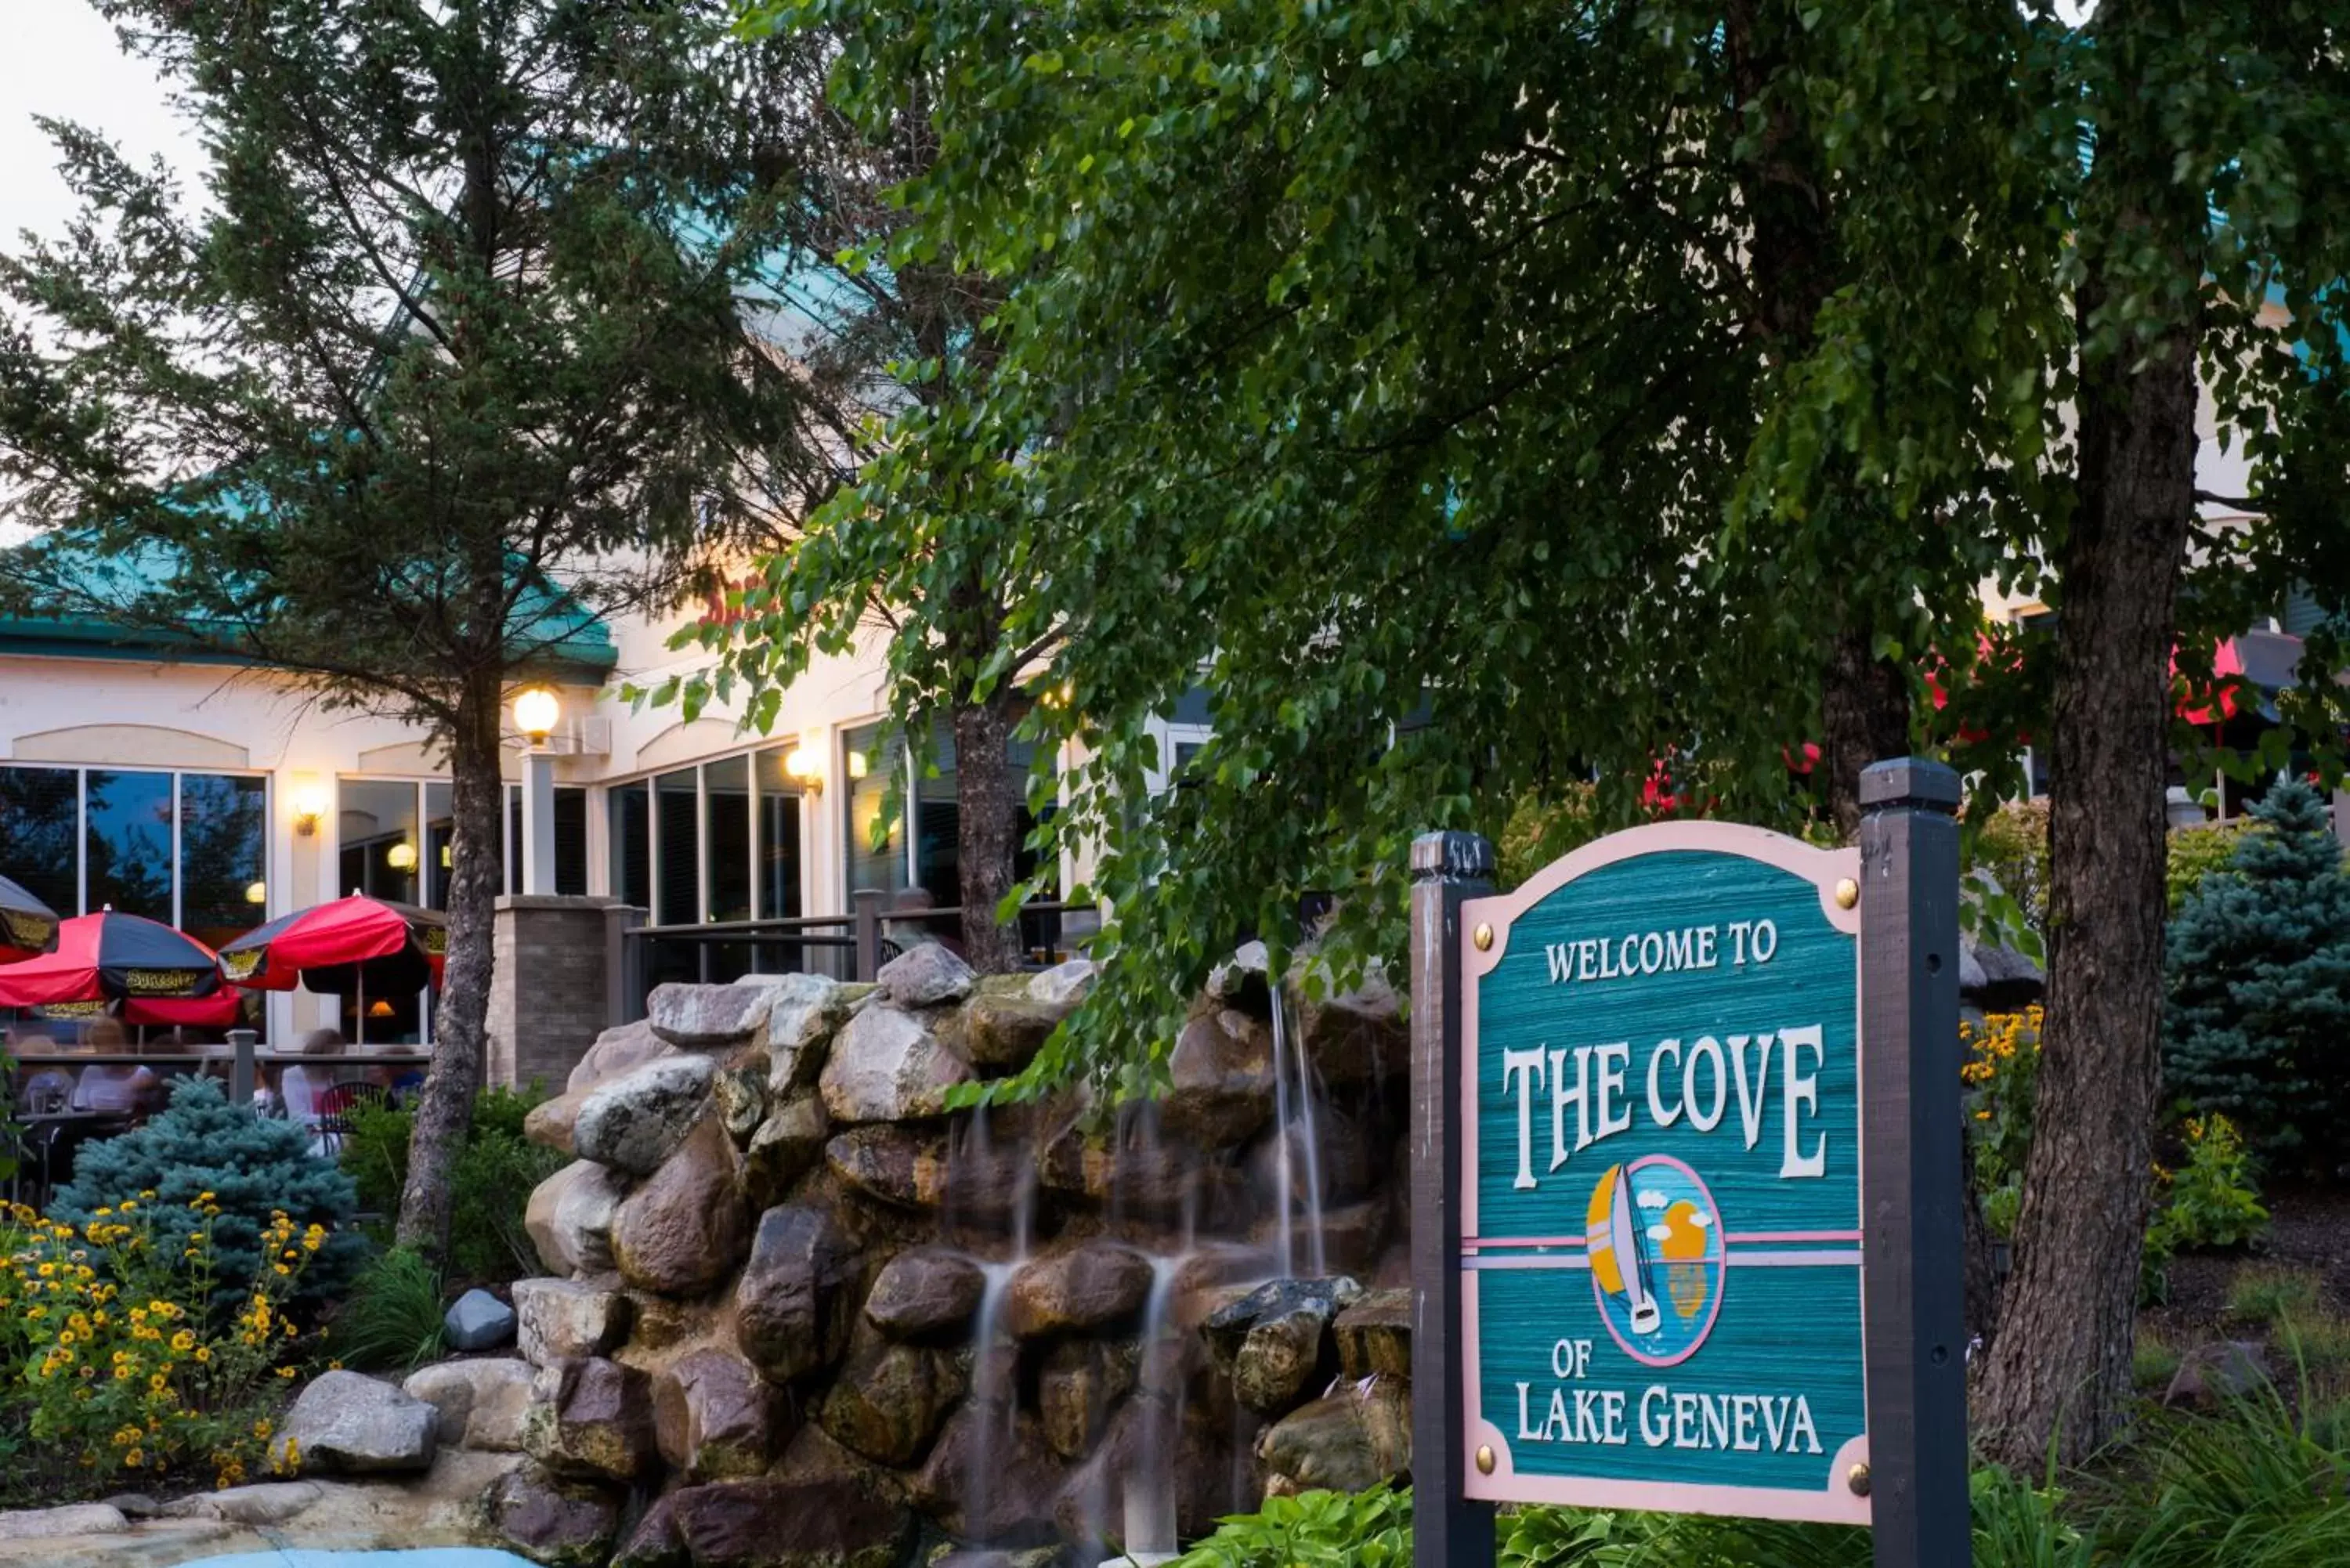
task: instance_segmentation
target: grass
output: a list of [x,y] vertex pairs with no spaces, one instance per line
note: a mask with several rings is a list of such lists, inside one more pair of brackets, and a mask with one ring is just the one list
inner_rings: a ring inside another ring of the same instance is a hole
[[440,1355],[443,1350],[443,1312],[441,1278],[420,1254],[396,1247],[383,1252],[367,1265],[354,1283],[348,1302],[333,1324],[331,1344],[338,1347],[340,1358],[355,1367],[404,1371]]
[[2265,1327],[2288,1320],[2305,1322],[2322,1314],[2324,1288],[2317,1275],[2303,1270],[2265,1266],[2247,1269],[2238,1273],[2230,1287],[2225,1306],[2230,1316],[2246,1323]]
[[2168,1387],[2181,1364],[2183,1355],[2157,1329],[2142,1324],[2138,1328],[2133,1349],[2132,1372],[2134,1386],[2142,1391],[2158,1392]]
[[2280,1318],[2272,1326],[2272,1340],[2281,1377],[2296,1366],[2306,1374],[2327,1374],[2350,1366],[2350,1322],[2320,1308],[2305,1314],[2292,1314]]

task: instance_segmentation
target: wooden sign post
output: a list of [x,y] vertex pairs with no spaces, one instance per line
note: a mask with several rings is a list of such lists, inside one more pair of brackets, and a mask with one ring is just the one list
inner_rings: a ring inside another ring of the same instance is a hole
[[1956,776],[1934,763],[1904,760],[1868,770],[1861,849],[1829,851],[1758,829],[1710,822],[1660,823],[1587,844],[1502,897],[1484,896],[1492,852],[1480,839],[1430,835],[1413,846],[1415,1561],[1466,1568],[1492,1563],[1493,1503],[1543,1502],[1875,1524],[1878,1568],[1953,1568],[1969,1561],[1960,1266]]

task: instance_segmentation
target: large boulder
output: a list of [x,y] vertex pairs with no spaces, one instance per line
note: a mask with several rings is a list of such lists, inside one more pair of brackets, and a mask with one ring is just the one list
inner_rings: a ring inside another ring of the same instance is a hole
[[1268,977],[1270,959],[1266,943],[1254,940],[1241,945],[1231,956],[1211,968],[1204,991],[1207,999],[1216,1004],[1242,1008],[1262,1016],[1269,1011],[1270,990]]
[[536,1387],[548,1397],[535,1408],[525,1428],[525,1449],[557,1475],[590,1480],[633,1480],[647,1472],[657,1458],[650,1381],[645,1373],[598,1355],[562,1362],[542,1373]]
[[1362,1296],[1361,1287],[1350,1278],[1274,1281],[1217,1310],[1207,1318],[1201,1329],[1218,1373],[1231,1379],[1236,1397],[1247,1407],[1264,1415],[1278,1415],[1328,1381],[1336,1369],[1335,1348],[1326,1344],[1326,1328],[1338,1313]]
[[648,1019],[654,1035],[683,1051],[721,1052],[753,1043],[766,1026],[770,984],[755,982],[720,985],[672,982],[656,986],[647,999]]
[[577,1155],[574,1133],[577,1113],[588,1098],[591,1089],[582,1088],[543,1101],[526,1113],[523,1131],[527,1141],[569,1155]]
[[826,1162],[843,1183],[870,1198],[899,1208],[926,1209],[941,1206],[949,1193],[950,1162],[945,1137],[891,1124],[880,1123],[851,1128],[831,1138],[825,1147]]
[[443,1314],[443,1339],[450,1350],[470,1354],[494,1348],[511,1342],[515,1335],[516,1319],[512,1308],[489,1292],[477,1287],[465,1292]]
[[509,1357],[455,1360],[419,1367],[403,1384],[403,1392],[433,1407],[438,1415],[437,1436],[442,1446],[493,1452],[521,1452],[525,1422],[532,1402],[536,1369],[527,1361]]
[[807,1089],[788,1101],[775,1106],[752,1134],[741,1164],[741,1187],[746,1199],[758,1210],[783,1202],[801,1178],[824,1161],[826,1145],[831,1135],[831,1124],[819,1095]]
[[1340,1312],[1331,1324],[1343,1375],[1353,1380],[1381,1374],[1409,1379],[1411,1373],[1412,1293],[1408,1287],[1370,1291]]
[[1031,1000],[1066,1012],[1074,1010],[1091,992],[1096,977],[1095,966],[1089,959],[1076,958],[1034,974],[1028,981],[1026,992]]
[[767,1113],[767,1095],[765,1075],[763,1065],[722,1068],[713,1079],[712,1096],[716,1117],[737,1145],[746,1144]]
[[1170,1087],[1159,1107],[1160,1125],[1172,1136],[1209,1147],[1232,1147],[1248,1141],[1272,1121],[1276,1103],[1272,1035],[1268,1023],[1233,1007],[1201,1012],[1185,1023],[1169,1060]]
[[923,1456],[948,1414],[966,1390],[955,1356],[945,1351],[889,1341],[868,1326],[857,1334],[847,1362],[827,1395],[818,1418],[826,1432],[847,1450],[879,1463],[895,1467],[912,1465]]
[[587,1275],[608,1272],[615,1267],[609,1238],[616,1211],[628,1192],[628,1178],[622,1173],[592,1161],[577,1160],[559,1169],[535,1189],[525,1205],[525,1227],[544,1266],[561,1275]]
[[695,1480],[743,1478],[764,1474],[775,1455],[783,1412],[780,1398],[741,1357],[722,1349],[708,1347],[689,1354],[652,1380],[655,1434],[661,1456],[671,1466]]
[[722,1123],[709,1116],[643,1185],[618,1207],[611,1226],[611,1253],[623,1278],[637,1288],[679,1298],[700,1295],[721,1282],[743,1259],[750,1240],[751,1217],[737,1188],[737,1154]]
[[621,1292],[557,1278],[516,1281],[510,1290],[517,1315],[518,1346],[525,1359],[543,1367],[566,1360],[605,1354],[627,1339],[632,1304]]
[[1055,1505],[1066,1475],[1064,1467],[1045,1443],[1035,1417],[1024,1411],[1007,1422],[1003,1407],[966,1404],[949,1418],[909,1489],[915,1503],[953,1536],[1002,1547],[1043,1544],[1055,1537]]
[[536,1562],[555,1568],[601,1568],[610,1561],[621,1521],[623,1495],[608,1485],[556,1477],[536,1464],[525,1464],[497,1479],[484,1501],[490,1523],[498,1537]]
[[823,1065],[829,1040],[849,1015],[858,993],[856,989],[817,975],[794,974],[779,977],[769,988],[764,1034],[769,1064],[768,1088],[771,1097],[781,1101],[812,1088]]
[[1295,1007],[1298,1043],[1327,1085],[1336,1087],[1371,1084],[1401,1075],[1409,1066],[1409,1036],[1400,1001],[1377,961],[1371,963],[1354,989],[1334,992],[1335,978],[1317,960],[1293,978],[1289,988]]
[[301,1391],[273,1444],[273,1457],[284,1471],[357,1474],[420,1471],[430,1469],[437,1448],[439,1415],[435,1408],[389,1383],[353,1372],[334,1370],[316,1377]]
[[1092,1451],[1101,1437],[1112,1409],[1136,1384],[1140,1366],[1140,1348],[1134,1341],[1073,1338],[1055,1344],[1046,1355],[1037,1378],[1037,1403],[1040,1428],[1048,1446],[1063,1459],[1076,1460]]
[[910,1009],[931,1008],[960,1001],[970,994],[976,982],[975,971],[960,956],[935,941],[915,944],[897,958],[881,966],[875,977],[882,996],[898,1007]]
[[1066,1008],[1033,1000],[1026,992],[1024,981],[1022,991],[1010,992],[983,987],[956,1010],[943,1015],[936,1030],[941,1042],[973,1065],[1001,1073],[1016,1072],[1027,1066],[1067,1012]]
[[847,1480],[778,1479],[728,1480],[683,1489],[671,1495],[668,1509],[694,1568],[895,1568],[913,1532],[913,1520],[879,1492]]
[[690,1054],[659,1058],[597,1086],[580,1107],[573,1127],[574,1149],[583,1158],[639,1176],[650,1175],[685,1139],[703,1116],[709,1103],[715,1069],[710,1058]]
[[[1994,943],[1972,944],[1961,942],[1961,994],[1965,1001],[1988,1012],[2019,1012],[2043,999],[2047,982],[2043,970],[2029,957],[2015,949]],[[1971,960],[1976,975],[1969,976],[1967,961]]]
[[675,1054],[675,1048],[654,1034],[649,1021],[639,1020],[603,1031],[572,1071],[566,1085],[566,1094],[581,1093],[659,1057]]
[[919,1247],[898,1254],[881,1270],[864,1303],[864,1315],[880,1331],[897,1340],[919,1342],[939,1339],[962,1340],[984,1293],[985,1280],[983,1271],[966,1256],[941,1247]]
[[836,1120],[845,1123],[894,1122],[939,1116],[946,1110],[946,1091],[974,1077],[971,1066],[940,1042],[920,1017],[890,1007],[868,1007],[848,1022],[836,1037],[819,1081],[826,1107]]
[[2184,1356],[2163,1397],[2165,1407],[2180,1407],[2209,1413],[2257,1395],[2272,1382],[2272,1372],[2264,1346],[2258,1341],[2220,1341],[2201,1345]]
[[1015,1336],[1024,1339],[1066,1333],[1097,1330],[1135,1317],[1144,1306],[1155,1277],[1149,1260],[1129,1247],[1107,1241],[1092,1241],[1028,1263],[1014,1278],[1009,1288],[1007,1323]]
[[852,1251],[825,1210],[788,1204],[767,1210],[758,1221],[750,1254],[736,1286],[732,1316],[737,1343],[751,1364],[774,1383],[787,1383],[836,1362],[846,1347],[856,1309],[846,1288],[855,1270]]
[[1360,1491],[1388,1482],[1408,1470],[1410,1460],[1410,1393],[1406,1380],[1383,1374],[1357,1382],[1341,1382],[1333,1392],[1295,1410],[1264,1431],[1256,1450],[1270,1495],[1292,1495],[1309,1490]]

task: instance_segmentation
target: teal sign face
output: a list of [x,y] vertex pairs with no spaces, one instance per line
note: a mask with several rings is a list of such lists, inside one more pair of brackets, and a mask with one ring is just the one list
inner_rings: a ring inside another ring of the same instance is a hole
[[1752,828],[1699,822],[1638,829],[1586,846],[1507,895],[1462,906],[1462,1379],[1470,1498],[1867,1522],[1868,1502],[1851,1477],[1867,1460],[1862,1321],[1857,857]]

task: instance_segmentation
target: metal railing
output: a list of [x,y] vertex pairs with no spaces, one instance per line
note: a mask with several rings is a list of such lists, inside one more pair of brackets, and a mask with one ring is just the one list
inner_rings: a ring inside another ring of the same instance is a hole
[[[936,934],[960,927],[961,906],[889,908],[883,891],[868,889],[852,893],[852,912],[843,915],[634,926],[622,931],[623,988],[629,1021],[642,1017],[646,998],[654,985],[668,980],[724,984],[750,972],[807,972],[844,981],[871,981],[884,963],[904,950],[909,937]],[[1033,960],[1040,965],[1062,956],[1062,918],[1095,909],[1093,905],[1039,900],[1023,906],[1019,918]]]

